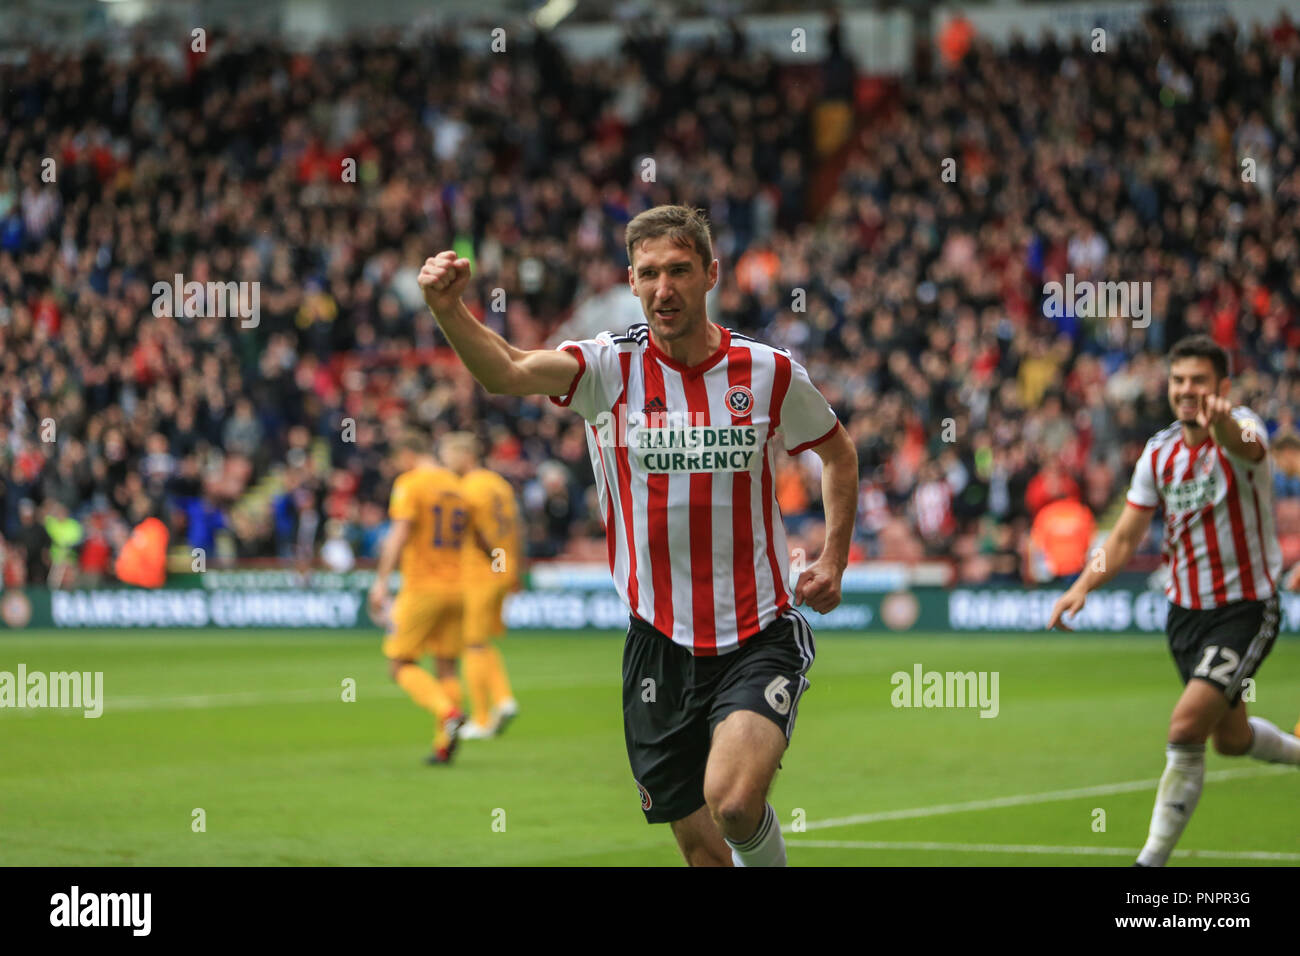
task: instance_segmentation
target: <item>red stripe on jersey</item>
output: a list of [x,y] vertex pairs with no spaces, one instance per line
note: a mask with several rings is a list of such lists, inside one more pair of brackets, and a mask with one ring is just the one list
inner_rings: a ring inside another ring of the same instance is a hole
[[[778,614],[784,611],[789,605],[787,593],[780,565],[775,551],[773,535],[773,510],[778,507],[773,492],[773,478],[767,451],[767,441],[762,444],[763,453],[763,467],[761,481],[761,499],[763,506],[763,518],[768,562],[773,581],[774,591]],[[770,425],[767,430],[767,439],[771,438],[772,430]]]
[[1260,511],[1258,491],[1255,486],[1253,478],[1253,472],[1247,472],[1248,481],[1251,487],[1257,530],[1257,538],[1259,542],[1263,568],[1270,588],[1275,590],[1275,585],[1270,571],[1264,533]]
[[[651,567],[654,596],[653,627],[671,638],[674,626],[672,584],[672,565],[668,527],[668,503],[669,475],[664,473],[649,473],[647,477],[648,497],[647,516],[649,553],[655,557]],[[642,354],[642,366],[646,406],[658,399],[660,408],[666,408],[666,398],[661,366],[648,350]],[[662,427],[662,417],[651,414],[649,427]]]
[[[1189,525],[1191,520],[1182,520],[1182,527],[1180,538],[1186,558],[1189,589],[1194,608],[1200,608],[1199,571]],[[1188,481],[1193,477],[1193,467],[1196,457],[1196,451],[1188,448],[1189,460],[1181,480]],[[1170,460],[1171,464],[1183,444],[1180,438],[1174,446],[1174,452]]]
[[[752,477],[749,471],[733,472],[732,485],[732,531],[734,551],[733,569],[736,600],[735,608],[738,639],[741,644],[759,630],[751,502]],[[728,383],[730,387],[752,387],[752,355],[748,348],[732,347],[728,355]],[[743,416],[733,416],[733,425],[752,425],[752,414],[748,412]]]
[[1186,557],[1189,590],[1193,608],[1200,608],[1199,589],[1199,576],[1189,529],[1184,525],[1180,538]]
[[[717,646],[715,616],[712,517],[713,476],[711,472],[692,472],[689,477],[689,524],[693,619],[693,635],[694,653],[698,656],[717,656]],[[681,375],[691,424],[711,425],[708,392],[702,376],[688,373]]]
[[1200,517],[1205,533],[1209,559],[1211,567],[1215,606],[1221,606],[1227,602],[1227,598],[1222,560],[1215,522],[1213,505],[1207,505],[1202,511]]
[[[622,391],[612,410],[613,419],[619,432],[615,435],[615,457],[618,485],[618,494],[622,516],[625,542],[628,552],[629,564],[627,590],[629,606],[632,614],[636,615],[639,604],[639,590],[637,574],[637,554],[632,507],[631,476],[627,445],[627,436],[621,430],[628,417],[626,406],[631,357],[629,352],[621,352],[619,356],[622,376]],[[613,531],[608,531],[608,536],[613,540]]]
[[588,425],[589,429],[600,459],[602,472],[606,483],[606,490],[607,506],[604,518],[606,533],[608,560],[611,576],[614,574],[615,564],[617,531],[615,523],[614,507],[613,503],[615,495],[608,485],[609,479],[599,435],[594,425]]
[[773,356],[775,361],[774,378],[768,413],[770,422],[765,439],[761,446],[763,457],[761,500],[763,504],[763,516],[767,557],[772,576],[778,613],[783,612],[789,605],[785,582],[775,550],[773,530],[773,512],[778,509],[773,490],[773,477],[767,452],[768,442],[779,425],[781,409],[790,383],[792,372],[790,359],[777,351]]
[[817,446],[831,438],[839,427],[838,418],[835,423],[824,435],[799,445],[792,449],[788,450],[788,455],[795,456],[805,451]]
[[1166,460],[1163,470],[1162,485],[1169,485],[1173,480],[1174,462],[1179,452],[1184,445],[1181,437],[1175,440],[1170,454]]
[[579,383],[585,371],[586,361],[580,346],[568,346],[561,349],[577,358],[578,368],[566,392],[561,396],[548,396],[553,403],[561,407],[567,407],[571,403]]
[[770,431],[775,432],[781,425],[781,412],[791,379],[792,373],[791,363],[788,357],[778,352],[774,352],[773,357],[775,362],[774,379],[769,408]]
[[1243,600],[1256,600],[1250,554],[1246,538],[1246,533],[1235,475],[1230,463],[1217,443],[1215,447],[1226,477],[1227,489],[1226,496],[1235,554],[1241,578]]
[[[1215,606],[1222,606],[1227,600],[1221,549],[1218,539],[1213,503],[1201,510],[1199,517],[1206,541],[1208,558],[1211,570],[1211,582],[1214,594]],[[1201,450],[1209,441],[1209,437],[1193,452],[1184,481],[1192,476],[1194,463],[1199,456]]]
[[[1173,584],[1175,593],[1174,602],[1182,606],[1182,588],[1178,573],[1178,549],[1177,542],[1172,533],[1172,516],[1166,507],[1165,512],[1166,535],[1165,546],[1167,552],[1170,556],[1171,580]],[[1157,480],[1156,485],[1158,492],[1167,484],[1172,481],[1173,467],[1173,462],[1182,443],[1181,438],[1175,441],[1172,452],[1166,460],[1163,470],[1163,482]],[[1153,479],[1155,476],[1155,459],[1156,455],[1153,451],[1152,459]]]

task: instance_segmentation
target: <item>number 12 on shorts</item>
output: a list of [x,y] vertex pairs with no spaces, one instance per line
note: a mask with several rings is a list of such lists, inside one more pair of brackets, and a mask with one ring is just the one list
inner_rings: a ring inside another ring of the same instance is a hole
[[[1230,683],[1231,675],[1238,667],[1240,660],[1239,656],[1232,648],[1210,645],[1205,648],[1203,656],[1193,673],[1194,676],[1211,679],[1226,687]],[[1217,654],[1221,654],[1225,660],[1211,670],[1211,664]]]

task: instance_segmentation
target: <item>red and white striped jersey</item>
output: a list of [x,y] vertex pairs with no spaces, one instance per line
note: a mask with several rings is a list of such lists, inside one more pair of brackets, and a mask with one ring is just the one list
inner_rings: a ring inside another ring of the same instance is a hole
[[609,564],[617,590],[634,614],[696,655],[711,656],[732,652],[791,605],[788,546],[774,493],[775,441],[792,456],[828,440],[838,425],[835,414],[799,364],[784,351],[723,328],[719,350],[702,362],[688,368],[656,349],[644,323],[619,336],[605,331],[594,339],[560,344],[578,359],[579,369],[567,393],[550,400],[579,412],[588,423],[587,439],[607,535]]
[[[1274,523],[1271,470],[1268,455],[1256,463],[1228,454],[1209,437],[1192,449],[1185,444],[1181,425],[1176,422],[1150,438],[1135,468],[1127,502],[1141,508],[1165,508],[1164,562],[1170,574],[1165,593],[1174,604],[1191,609],[1208,609],[1243,600],[1261,600],[1274,594],[1283,559]],[[1240,423],[1252,422],[1255,436],[1267,449],[1267,428],[1258,415],[1242,405],[1229,413]]]

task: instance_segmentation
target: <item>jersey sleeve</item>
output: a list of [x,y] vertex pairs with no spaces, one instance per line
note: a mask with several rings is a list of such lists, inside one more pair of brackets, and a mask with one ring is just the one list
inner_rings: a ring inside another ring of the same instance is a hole
[[1154,442],[1148,442],[1135,466],[1130,487],[1127,496],[1127,503],[1143,509],[1154,509],[1161,503],[1155,477],[1155,456],[1158,445]]
[[784,446],[789,454],[793,456],[816,446],[831,437],[839,423],[837,417],[825,399],[811,382],[805,369],[798,363],[791,360],[791,374],[790,383],[781,406],[780,430]]
[[591,423],[601,414],[610,412],[623,386],[619,350],[609,332],[603,332],[593,339],[563,342],[558,348],[575,356],[579,366],[572,383],[564,395],[549,397],[558,406],[571,408]]
[[413,490],[410,482],[404,474],[395,480],[391,491],[389,507],[389,518],[396,520],[415,520],[417,507]]

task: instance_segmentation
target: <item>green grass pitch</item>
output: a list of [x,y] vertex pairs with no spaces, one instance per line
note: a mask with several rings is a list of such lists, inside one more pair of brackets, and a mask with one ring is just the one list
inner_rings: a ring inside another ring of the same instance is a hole
[[[512,634],[503,646],[522,713],[505,738],[465,742],[450,769],[424,766],[432,721],[389,682],[377,635],[270,632],[83,632],[0,633],[0,671],[103,671],[106,709],[98,720],[73,712],[0,709],[0,865],[681,865],[668,827],[645,825],[623,747],[619,684],[621,634]],[[1146,835],[1168,716],[1180,686],[1161,637],[1067,636],[823,636],[791,747],[770,799],[787,828],[790,865],[1128,865]],[[1210,753],[1206,788],[1173,865],[1294,865],[1300,861],[1300,772]],[[927,670],[999,672],[1000,713],[989,720],[973,709],[895,709],[889,675],[919,663]],[[1300,708],[1300,643],[1284,638],[1260,670],[1253,710],[1290,731]],[[356,702],[342,701],[346,678],[356,681]],[[193,810],[203,809],[206,830],[192,830]]]

